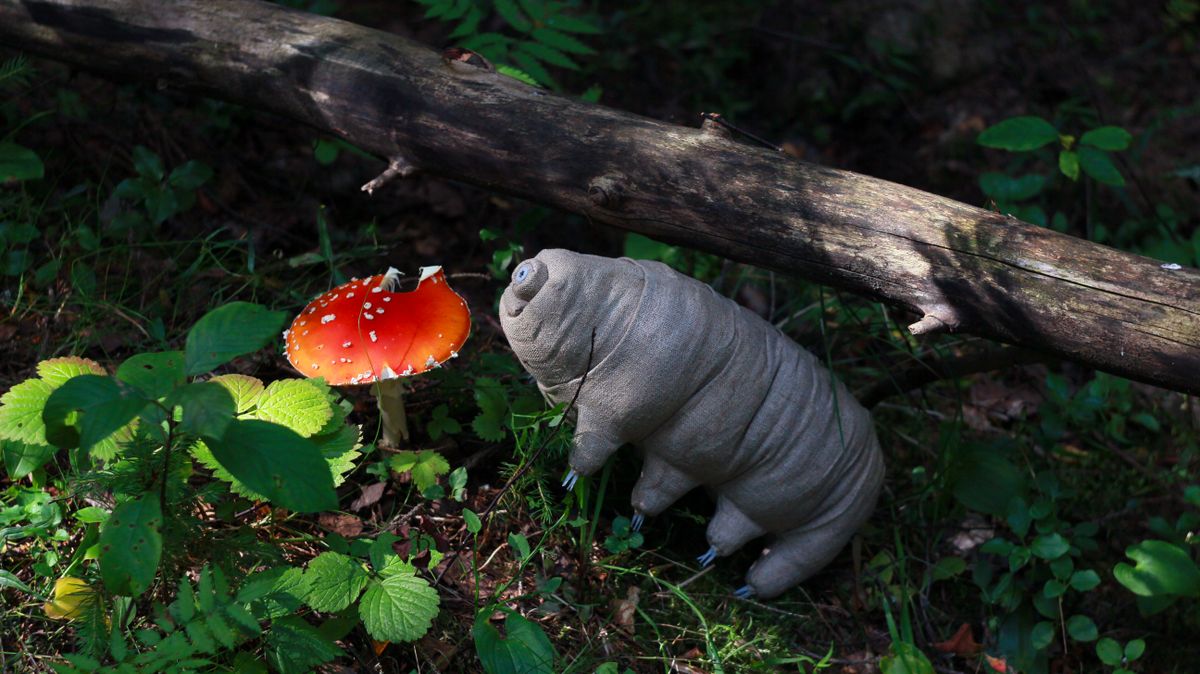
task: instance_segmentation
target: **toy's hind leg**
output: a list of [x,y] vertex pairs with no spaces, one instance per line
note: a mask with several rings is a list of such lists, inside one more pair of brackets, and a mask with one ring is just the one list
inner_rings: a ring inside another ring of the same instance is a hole
[[647,515],[655,517],[685,494],[699,485],[697,481],[653,454],[646,454],[641,475],[634,487],[631,500],[634,508],[633,529],[638,531]]
[[742,597],[755,596],[767,599],[777,596],[813,575],[833,560],[855,532],[852,528],[825,526],[805,531],[792,531],[784,533],[766,549],[761,557],[750,569],[746,577],[747,585],[735,593]]
[[708,526],[706,537],[711,548],[697,560],[705,567],[719,556],[727,556],[742,547],[745,543],[766,533],[762,527],[748,517],[729,499],[718,496],[716,511]]

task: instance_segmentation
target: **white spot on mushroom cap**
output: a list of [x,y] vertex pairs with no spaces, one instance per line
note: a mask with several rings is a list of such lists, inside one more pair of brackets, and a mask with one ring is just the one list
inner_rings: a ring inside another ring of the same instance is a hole
[[421,267],[419,271],[419,277],[418,284],[433,276],[442,269],[441,266],[430,266],[428,267]]
[[313,363],[311,367],[312,367],[313,370],[318,370],[319,368],[319,366],[315,363]]
[[352,298],[354,297],[354,293],[353,292],[349,292],[346,296],[348,298]]
[[363,308],[366,309],[370,309],[372,305],[371,304],[370,302],[366,302],[363,304]]
[[336,314],[328,314],[321,317],[321,324],[328,324],[336,319]]
[[342,343],[342,348],[349,348],[352,346],[352,342],[348,340]]
[[384,380],[388,380],[396,378],[398,376],[389,366],[385,365],[380,374],[380,378]]
[[1177,263],[1167,263],[1159,266],[1165,270],[1178,270],[1183,269],[1181,265]]
[[373,288],[372,288],[371,292],[374,293],[379,293],[383,292],[383,288],[381,286],[377,286]]
[[380,307],[375,309],[375,313],[378,314],[383,314],[384,312],[384,308]]
[[364,315],[363,313],[363,318],[367,320],[372,320],[374,319],[374,315],[370,313],[365,313]]
[[391,302],[392,299],[389,295],[388,297],[384,297],[383,300],[385,302]]
[[377,342],[377,336],[375,331],[369,331],[369,337],[372,343]]

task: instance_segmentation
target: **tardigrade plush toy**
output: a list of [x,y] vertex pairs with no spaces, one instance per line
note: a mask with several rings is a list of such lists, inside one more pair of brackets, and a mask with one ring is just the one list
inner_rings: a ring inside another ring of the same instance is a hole
[[[501,325],[515,353],[551,402],[569,402],[576,394],[576,429],[566,485],[572,488],[578,476],[593,474],[622,444],[632,444],[644,452],[644,466],[632,496],[635,529],[697,486],[706,485],[716,496],[717,508],[706,532],[710,550],[699,558],[705,565],[766,533],[777,535],[750,570],[738,596],[773,597],[811,576],[832,560],[872,511],[883,481],[883,461],[869,414],[810,354],[763,320],[703,284],[656,262],[604,258],[551,248],[518,265],[500,301]],[[580,388],[590,350],[591,368]]]

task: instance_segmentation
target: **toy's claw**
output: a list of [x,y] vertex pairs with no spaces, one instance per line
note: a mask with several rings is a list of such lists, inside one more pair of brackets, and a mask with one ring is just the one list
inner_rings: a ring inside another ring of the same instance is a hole
[[754,591],[750,585],[745,585],[734,591],[734,594],[737,598],[745,600],[745,599],[749,599],[755,595]]
[[702,568],[706,567],[714,561],[718,554],[716,548],[710,547],[707,552],[697,558],[698,562]]
[[569,491],[573,490],[580,475],[573,469],[571,469],[563,481],[561,485]]
[[631,530],[636,532],[640,530],[643,525],[645,520],[645,516],[640,513],[635,513],[631,520]]

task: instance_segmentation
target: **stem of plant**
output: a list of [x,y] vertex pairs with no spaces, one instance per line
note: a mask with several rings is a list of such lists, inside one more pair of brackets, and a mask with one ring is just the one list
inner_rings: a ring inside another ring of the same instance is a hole
[[402,446],[409,439],[409,434],[404,403],[404,385],[402,379],[398,378],[377,381],[376,393],[382,428],[381,446],[394,448]]

